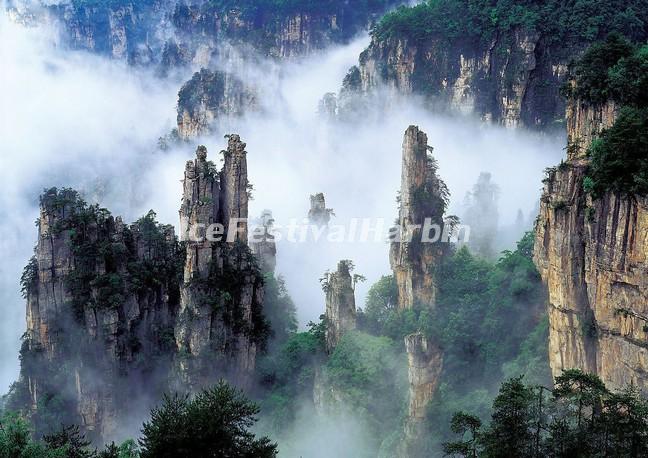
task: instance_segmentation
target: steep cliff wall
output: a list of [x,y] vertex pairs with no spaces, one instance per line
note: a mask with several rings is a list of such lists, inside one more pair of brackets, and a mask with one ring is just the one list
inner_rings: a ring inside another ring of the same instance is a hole
[[390,249],[390,263],[398,288],[398,308],[411,308],[415,306],[434,306],[436,293],[435,271],[444,253],[444,243],[423,243],[422,237],[424,221],[428,218],[431,224],[437,224],[439,228],[443,227],[443,214],[447,203],[448,189],[436,173],[436,163],[431,154],[431,149],[427,143],[427,135],[415,126],[411,126],[406,130],[403,141],[401,185],[399,200],[398,238],[392,241]]
[[631,384],[648,389],[648,311],[646,307],[648,292],[648,200],[644,197],[633,197],[615,192],[608,192],[595,199],[585,192],[583,184],[589,161],[585,153],[593,138],[603,129],[614,124],[617,108],[613,102],[595,106],[572,100],[569,105],[567,122],[569,143],[567,161],[549,171],[541,200],[540,213],[537,224],[534,259],[549,291],[550,349],[550,365],[555,376],[565,369],[575,367],[598,374],[609,387],[618,388]]
[[326,348],[328,353],[331,353],[343,335],[347,332],[356,328],[356,313],[354,289],[354,281],[351,275],[352,265],[350,261],[343,260],[339,262],[336,271],[326,275],[323,281],[323,286],[326,296],[326,309],[325,314],[327,327],[326,330]]
[[245,1],[232,3],[218,2],[178,4],[171,19],[176,28],[184,34],[209,40],[227,39],[235,43],[248,45],[265,55],[284,59],[309,55],[332,44],[346,42],[362,31],[367,29],[391,6],[401,2],[394,0],[382,0],[358,4],[341,1],[319,2],[272,2]]
[[437,111],[454,111],[464,114],[475,114],[485,120],[511,127],[522,125],[529,127],[550,128],[563,118],[564,104],[559,95],[559,89],[567,68],[568,58],[559,59],[549,53],[540,35],[535,31],[518,28],[509,34],[495,37],[489,41],[465,38],[448,41],[445,37],[432,38],[420,41],[399,37],[382,38],[374,37],[369,47],[361,54],[355,83],[349,78],[345,83],[347,94],[349,89],[362,98],[385,86],[392,98],[395,94],[415,94],[424,96],[426,106]]
[[135,1],[117,2],[61,2],[42,4],[28,3],[28,7],[37,17],[46,22],[54,24],[58,29],[61,44],[75,50],[85,50],[128,62],[133,65],[147,65],[158,62],[163,49],[164,38],[169,32],[169,24],[166,18],[170,13],[169,4],[162,1],[153,0],[142,2]]
[[181,244],[177,241],[172,227],[157,224],[153,211],[129,227],[104,209],[84,203],[75,191],[53,189],[42,195],[38,242],[34,257],[26,268],[21,282],[27,301],[27,329],[21,354],[21,378],[12,390],[10,404],[31,414],[39,434],[59,426],[60,422],[79,424],[95,440],[111,438],[119,424],[168,389],[191,390],[225,377],[242,387],[249,386],[258,349],[264,345],[270,331],[263,315],[263,276],[247,244],[246,221],[240,223],[241,230],[228,242],[205,239],[205,229],[214,222],[221,225],[220,235],[233,218],[247,218],[247,175],[245,145],[237,135],[230,135],[222,172],[207,160],[207,149],[199,146],[196,159],[186,164],[180,215]]

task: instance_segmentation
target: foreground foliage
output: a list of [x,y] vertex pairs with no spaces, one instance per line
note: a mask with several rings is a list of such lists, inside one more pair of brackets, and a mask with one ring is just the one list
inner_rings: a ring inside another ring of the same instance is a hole
[[571,368],[555,379],[555,388],[551,390],[538,385],[526,385],[520,377],[512,378],[502,384],[498,395],[493,402],[490,425],[484,426],[477,416],[463,412],[456,413],[452,420],[451,428],[461,439],[444,444],[444,451],[450,456],[496,458],[537,457],[639,457],[648,454],[648,402],[634,387],[611,393],[597,376]]
[[249,431],[256,421],[256,416],[259,412],[259,408],[244,397],[243,393],[221,381],[216,387],[202,391],[194,397],[179,396],[165,397],[162,406],[152,411],[150,421],[144,424],[140,442],[141,450],[141,458],[189,458],[214,457],[218,456],[236,458],[268,458],[276,456],[276,444],[271,443],[268,438],[264,437],[258,439]]
[[17,414],[7,412],[0,420],[0,458],[204,458],[219,457],[242,458],[274,458],[278,447],[265,437],[257,438],[249,430],[255,423],[259,408],[251,402],[238,390],[222,381],[214,387],[204,390],[193,397],[176,395],[164,397],[162,405],[152,410],[150,420],[143,425],[142,434],[138,447],[134,440],[129,440],[119,445],[111,443],[101,451],[95,450],[76,426],[64,426],[57,432],[44,436],[41,441],[32,440],[33,432],[27,422]]

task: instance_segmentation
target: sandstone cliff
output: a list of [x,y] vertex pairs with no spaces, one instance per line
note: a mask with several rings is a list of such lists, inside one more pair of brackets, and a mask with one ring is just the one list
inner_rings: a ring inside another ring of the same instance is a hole
[[98,440],[111,438],[121,421],[131,416],[169,389],[192,390],[224,377],[242,387],[249,387],[258,349],[265,344],[269,331],[263,312],[263,276],[247,244],[246,222],[239,223],[240,230],[231,242],[205,240],[205,228],[215,222],[227,228],[233,218],[247,218],[247,175],[244,144],[237,135],[230,135],[222,171],[217,171],[203,146],[198,148],[196,159],[186,165],[180,216],[181,244],[176,238],[172,227],[157,224],[153,211],[129,227],[101,207],[88,205],[72,190],[51,190],[42,195],[38,242],[35,256],[25,269],[22,284],[27,303],[27,329],[21,354],[21,376],[10,397],[10,404],[31,414],[39,434],[59,425],[50,421],[80,424],[89,437]]
[[328,353],[331,353],[343,335],[347,332],[356,328],[356,313],[354,289],[354,279],[351,274],[353,267],[351,261],[343,260],[338,263],[336,272],[326,274],[322,281],[322,286],[326,295],[326,348]]
[[228,137],[228,148],[224,153],[224,165],[220,173],[216,173],[214,164],[208,161],[206,149],[199,146],[196,160],[187,162],[183,184],[184,190],[180,214],[184,236],[186,227],[208,226],[215,223],[221,224],[224,230],[223,241],[188,240],[178,320],[175,331],[179,354],[178,363],[183,380],[192,387],[200,387],[220,376],[225,375],[239,385],[245,387],[249,386],[254,368],[257,350],[267,331],[261,310],[263,299],[263,279],[255,259],[247,246],[247,170],[245,145],[235,133]]
[[588,164],[586,149],[601,130],[613,124],[618,108],[611,102],[598,107],[572,100],[567,109],[568,145],[567,161],[548,171],[540,206],[540,214],[536,225],[535,262],[548,287],[550,330],[549,347],[550,363],[553,374],[558,376],[564,368],[578,368],[598,374],[609,388],[619,388],[631,384],[643,388],[648,388],[648,311],[646,307],[648,292],[648,200],[644,197],[632,197],[609,191],[596,200],[584,192],[583,182]]
[[403,142],[401,184],[399,199],[398,236],[390,245],[390,263],[398,288],[398,308],[411,308],[417,306],[434,307],[436,292],[435,271],[444,253],[444,243],[422,243],[423,226],[427,217],[432,224],[437,224],[439,228],[443,228],[443,216],[447,202],[448,194],[447,187],[437,175],[436,162],[431,154],[431,149],[427,143],[427,135],[415,126],[411,126],[406,130]]
[[216,42],[226,39],[236,44],[250,45],[257,51],[268,56],[287,59],[309,55],[332,44],[347,42],[360,32],[369,28],[389,6],[400,2],[392,0],[381,2],[372,2],[362,5],[345,2],[318,2],[306,4],[280,2],[266,5],[251,1],[240,2],[236,5],[220,6],[214,3],[201,3],[177,4],[172,17],[173,26],[183,34],[201,37],[202,41],[211,40]]

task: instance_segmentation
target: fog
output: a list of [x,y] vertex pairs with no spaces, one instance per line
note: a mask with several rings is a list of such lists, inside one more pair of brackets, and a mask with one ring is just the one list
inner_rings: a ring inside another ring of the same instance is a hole
[[[263,111],[238,120],[229,120],[212,135],[197,141],[207,146],[212,155],[224,147],[223,135],[231,131],[238,132],[247,144],[249,177],[255,187],[250,216],[258,216],[264,208],[272,210],[276,223],[285,227],[292,219],[303,220],[309,211],[309,195],[318,192],[325,193],[327,206],[336,212],[329,225],[339,224],[349,228],[351,218],[384,219],[386,227],[391,225],[397,215],[396,196],[400,186],[401,148],[404,131],[410,123],[417,125],[428,134],[428,140],[439,163],[439,173],[449,187],[452,197],[448,213],[460,215],[465,194],[471,190],[481,171],[489,171],[501,190],[499,201],[500,224],[507,237],[499,242],[499,248],[510,248],[521,233],[504,229],[514,224],[519,208],[527,215],[532,213],[539,199],[543,169],[559,161],[565,140],[485,125],[469,117],[453,118],[430,114],[414,99],[393,101],[389,112],[353,125],[328,122],[318,114],[317,106],[324,93],[339,91],[341,80],[370,40],[366,35],[349,44],[295,64],[285,64],[278,70],[268,63],[261,64],[264,75],[281,75],[281,80],[263,81],[255,70],[247,68],[239,72],[261,87]],[[382,275],[390,273],[387,242],[341,243],[293,243],[283,240],[278,243],[278,272],[286,276],[288,289],[296,302],[301,325],[316,319],[324,310],[323,296],[318,281],[324,271],[334,269],[339,258],[355,261],[356,272],[366,276],[368,281],[359,285],[356,294],[357,305],[362,306],[368,288]],[[164,171],[173,164],[164,164]]]
[[[499,189],[499,218],[501,226],[514,225],[519,208],[527,215],[537,206],[544,167],[557,163],[562,154],[563,138],[553,138],[481,124],[472,118],[449,118],[424,111],[417,100],[399,100],[382,116],[353,125],[328,122],[317,114],[318,103],[324,93],[338,91],[343,77],[369,42],[367,36],[297,63],[255,62],[238,73],[260,88],[262,112],[231,120],[208,136],[161,153],[156,147],[157,139],[175,126],[175,107],[178,82],[157,80],[151,72],[129,68],[124,64],[81,52],[64,51],[56,43],[56,31],[15,25],[4,16],[0,18],[2,105],[0,176],[3,191],[0,197],[2,334],[0,387],[4,392],[17,377],[19,339],[24,330],[24,301],[20,295],[19,276],[33,249],[37,233],[34,222],[38,215],[38,196],[44,187],[65,186],[79,188],[89,201],[96,201],[130,221],[155,208],[160,222],[177,224],[184,162],[192,158],[197,144],[205,144],[213,161],[225,145],[224,134],[235,131],[247,142],[249,177],[255,188],[250,215],[257,216],[265,209],[272,210],[277,224],[284,225],[308,215],[310,194],[324,192],[328,206],[336,211],[330,224],[347,224],[351,218],[383,218],[388,226],[397,215],[395,196],[400,184],[401,147],[403,132],[412,123],[426,132],[439,164],[439,173],[449,187],[452,197],[449,213],[461,214],[461,203],[481,172],[490,172]],[[318,281],[324,271],[334,269],[339,259],[353,259],[357,271],[368,279],[357,287],[357,305],[362,306],[367,290],[376,279],[389,272],[387,242],[343,243],[291,243],[279,241],[277,272],[283,275],[297,307],[301,327],[324,312],[324,297]]]

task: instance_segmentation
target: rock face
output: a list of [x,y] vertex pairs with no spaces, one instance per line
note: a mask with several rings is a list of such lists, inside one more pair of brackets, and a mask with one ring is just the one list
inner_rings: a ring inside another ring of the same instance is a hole
[[585,153],[592,140],[601,129],[612,126],[616,115],[616,107],[612,102],[602,106],[592,106],[572,100],[568,107],[568,156],[566,162],[548,172],[540,206],[540,215],[537,223],[534,259],[549,292],[550,339],[549,344],[550,364],[554,375],[560,374],[563,369],[578,368],[598,374],[609,387],[618,388],[631,384],[648,389],[648,310],[647,306],[648,288],[648,200],[644,197],[631,197],[610,192],[595,200],[582,189],[588,161]]
[[245,1],[236,6],[220,7],[212,3],[201,3],[177,4],[172,17],[173,25],[185,35],[190,35],[215,42],[225,39],[235,43],[248,45],[265,55],[285,59],[309,55],[332,44],[348,42],[361,31],[367,29],[383,12],[398,1],[372,2],[365,7],[346,2],[330,2],[307,5],[276,5],[270,8]]
[[256,91],[231,74],[219,71],[213,71],[203,69],[195,73],[191,79],[183,85],[178,94],[177,123],[179,136],[184,139],[205,135],[210,133],[213,126],[220,118],[239,117],[246,113],[258,110]]
[[317,193],[310,196],[310,208],[308,214],[309,223],[318,226],[326,226],[330,220],[331,215],[334,215],[333,209],[326,208],[326,203],[324,193]]
[[427,217],[432,224],[437,224],[440,231],[443,226],[443,216],[448,196],[447,187],[437,175],[437,166],[427,142],[427,135],[415,126],[411,126],[406,130],[403,142],[401,182],[397,236],[392,242],[390,248],[390,263],[398,288],[398,304],[401,309],[411,308],[415,306],[434,307],[436,293],[435,270],[444,253],[444,243],[423,243],[423,226]]
[[269,329],[262,312],[263,277],[247,245],[246,223],[232,240],[211,241],[204,238],[206,226],[217,223],[226,229],[234,218],[247,218],[247,176],[244,144],[237,135],[230,135],[222,171],[218,172],[203,147],[198,147],[196,159],[186,165],[180,214],[181,244],[177,241],[172,226],[157,225],[153,211],[129,227],[97,206],[89,206],[72,190],[51,190],[42,195],[38,242],[35,256],[25,270],[22,283],[27,302],[27,328],[21,353],[21,377],[12,393],[10,402],[16,407],[35,414],[35,424],[40,433],[58,425],[41,424],[39,419],[51,416],[65,423],[80,424],[93,440],[110,439],[121,421],[142,412],[134,412],[135,406],[145,409],[150,401],[170,389],[186,391],[195,389],[224,377],[243,388],[249,386],[257,350],[265,341]]
[[169,32],[167,17],[170,13],[169,4],[159,1],[147,2],[127,1],[115,3],[101,3],[69,2],[51,3],[41,8],[35,8],[36,13],[46,22],[54,23],[59,31],[61,44],[72,49],[85,50],[120,60],[124,60],[133,65],[147,65],[155,63],[162,51],[164,41],[163,36]]
[[426,106],[439,111],[449,110],[465,114],[476,114],[486,121],[491,121],[509,127],[523,126],[542,129],[552,129],[557,120],[564,118],[564,104],[558,93],[567,70],[567,64],[572,56],[562,57],[548,49],[545,39],[539,33],[517,27],[505,35],[497,35],[489,42],[480,39],[437,37],[431,35],[426,39],[416,40],[399,36],[384,38],[374,36],[368,48],[361,54],[358,67],[352,70],[345,81],[345,93],[351,91],[359,97],[367,97],[384,85],[391,94],[415,94],[424,96]]
[[326,275],[323,281],[323,286],[326,296],[326,311],[325,313],[327,325],[326,332],[326,348],[328,353],[331,353],[343,335],[347,332],[356,328],[356,312],[354,290],[354,281],[351,274],[352,266],[351,261],[343,260],[338,263],[336,271]]
[[426,431],[425,427],[428,405],[432,399],[440,378],[443,364],[443,353],[441,348],[420,333],[415,333],[405,337],[405,343],[408,360],[409,395],[408,414],[406,421],[404,439],[399,446],[398,455],[405,458],[421,456],[421,452],[418,448]]

